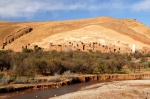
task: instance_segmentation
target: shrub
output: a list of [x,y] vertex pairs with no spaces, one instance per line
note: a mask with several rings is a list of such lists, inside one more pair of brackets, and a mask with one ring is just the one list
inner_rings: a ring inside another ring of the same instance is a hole
[[27,53],[34,52],[32,51],[34,50],[30,49],[23,48],[22,51],[23,53]]
[[61,79],[59,74],[55,74],[54,76],[55,82],[59,82]]
[[24,61],[17,61],[15,64],[16,68],[15,66],[14,73],[18,76],[25,76],[34,78],[36,73],[36,68],[34,59],[33,59],[29,57],[26,58],[22,60]]
[[[64,52],[50,51],[45,51],[41,50],[37,51],[31,51],[26,49],[25,48],[23,52],[10,52],[6,52],[0,51],[0,70],[6,69],[10,69],[8,70],[13,72],[11,72],[11,75],[20,76],[25,76],[30,78],[32,77],[33,78],[38,74],[50,75],[54,75],[55,73],[59,74],[63,74],[66,78],[71,78],[66,76],[65,75],[69,74],[73,76],[72,72],[73,73],[84,73],[89,74],[94,73],[98,73],[102,74],[107,73],[115,73],[121,70],[123,65],[130,63],[133,57],[139,58],[140,57],[144,57],[143,54],[139,53],[136,53],[131,56],[127,55],[128,54],[112,53],[108,53],[94,52],[92,51],[88,53],[89,52],[75,51]],[[141,59],[141,63],[145,63],[146,59],[142,58]],[[136,68],[135,67],[134,65],[129,67],[132,69]]]
[[140,63],[148,62],[146,61],[149,60],[145,57],[141,57],[140,59]]
[[14,82],[14,83],[19,84],[26,84],[28,82],[28,78],[26,77],[17,77]]
[[3,76],[3,75],[0,71],[0,80]]
[[149,57],[150,57],[150,52],[149,52],[144,56]]
[[38,73],[43,74],[45,74],[47,71],[47,66],[48,68],[47,63],[47,62],[43,60],[38,60],[37,62],[36,60],[36,64],[35,62],[37,69],[38,67]]
[[132,57],[127,55],[126,57],[127,61],[131,61],[132,58],[130,58]]
[[63,77],[70,79],[73,79],[77,77],[77,75],[73,73],[69,72],[71,71],[69,69],[67,72],[66,70],[63,74]]
[[134,52],[134,57],[137,59],[144,56],[143,55],[143,54],[139,52],[135,53]]
[[148,62],[148,66],[150,69],[150,62]]
[[10,80],[10,76],[9,75],[4,75],[1,79],[0,81],[0,85],[7,85],[8,84]]
[[61,81],[61,78],[59,74],[56,74],[52,77],[50,77],[46,80],[49,82],[57,82]]
[[49,61],[49,65],[48,63],[49,67],[49,70],[52,75],[56,73],[61,74],[65,71],[66,71],[66,67],[64,67],[63,63],[62,65],[63,61],[60,59],[53,59],[53,61]]
[[4,51],[0,51],[0,71],[3,71],[3,69],[7,69],[7,71],[10,67],[10,62],[11,58],[9,54],[9,52]]

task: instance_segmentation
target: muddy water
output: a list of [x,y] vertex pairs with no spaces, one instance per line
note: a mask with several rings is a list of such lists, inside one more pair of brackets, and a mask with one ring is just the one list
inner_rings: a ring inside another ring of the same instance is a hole
[[85,87],[90,85],[100,83],[98,82],[85,82],[87,83],[82,83],[70,85],[63,86],[59,88],[53,89],[49,89],[39,90],[24,92],[26,91],[17,93],[16,92],[14,93],[2,95],[1,97],[5,99],[47,99],[53,97],[62,95],[73,92],[78,91],[80,88]]

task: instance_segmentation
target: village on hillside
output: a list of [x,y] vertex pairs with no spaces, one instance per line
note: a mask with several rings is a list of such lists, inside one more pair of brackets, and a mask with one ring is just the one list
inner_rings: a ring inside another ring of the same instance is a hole
[[143,49],[136,49],[136,45],[134,43],[131,48],[129,45],[130,44],[121,44],[121,46],[118,46],[120,45],[119,43],[121,42],[116,42],[119,44],[117,45],[115,45],[110,43],[106,45],[107,44],[103,44],[99,42],[93,42],[87,43],[87,42],[85,43],[81,41],[67,41],[65,42],[60,44],[54,43],[49,43],[47,44],[47,48],[45,48],[45,49],[37,45],[32,46],[29,44],[25,46],[22,46],[22,49],[26,48],[27,49],[34,49],[38,48],[48,51],[54,51],[52,50],[59,51],[78,51],[76,50],[85,52],[94,51],[92,52],[100,51],[102,53],[106,53],[117,52],[130,54],[131,53],[139,52],[145,54],[143,53],[147,53],[150,52],[150,48],[146,47],[143,47]]

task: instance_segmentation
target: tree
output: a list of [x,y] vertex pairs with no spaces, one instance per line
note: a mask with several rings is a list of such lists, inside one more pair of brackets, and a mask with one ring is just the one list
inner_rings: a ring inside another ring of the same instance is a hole
[[46,74],[47,70],[47,62],[43,60],[36,60],[36,66],[38,69],[38,73],[42,74]]
[[23,48],[22,51],[24,53],[29,53],[34,51],[31,49]]
[[148,61],[149,60],[145,57],[141,57],[140,59],[140,63],[144,63]]
[[150,69],[150,62],[148,62],[148,66]]
[[5,51],[0,51],[0,71],[3,71],[4,67],[5,68],[8,70],[10,67],[10,60],[11,60],[9,52]]
[[127,61],[131,61],[132,57],[131,59],[131,56],[127,55],[126,57]]

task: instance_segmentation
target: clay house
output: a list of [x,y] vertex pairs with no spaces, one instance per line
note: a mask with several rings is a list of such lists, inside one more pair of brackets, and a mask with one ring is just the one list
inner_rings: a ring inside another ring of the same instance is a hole
[[63,45],[59,44],[56,44],[50,43],[49,50],[51,50],[62,51],[63,49]]
[[[76,50],[82,51],[89,52],[90,50],[94,52],[99,51],[103,53],[116,52],[125,53],[129,54],[132,53],[132,49],[130,48],[128,44],[124,44],[124,46],[122,47],[110,44],[106,45],[102,45],[101,43],[95,42],[88,43],[84,43],[81,41],[66,41],[66,42],[62,44],[58,44],[50,43],[49,46],[49,50],[65,51]],[[144,47],[142,51],[144,53],[150,52],[150,48]]]
[[22,49],[35,49],[29,45],[31,44],[26,44],[22,46]]

